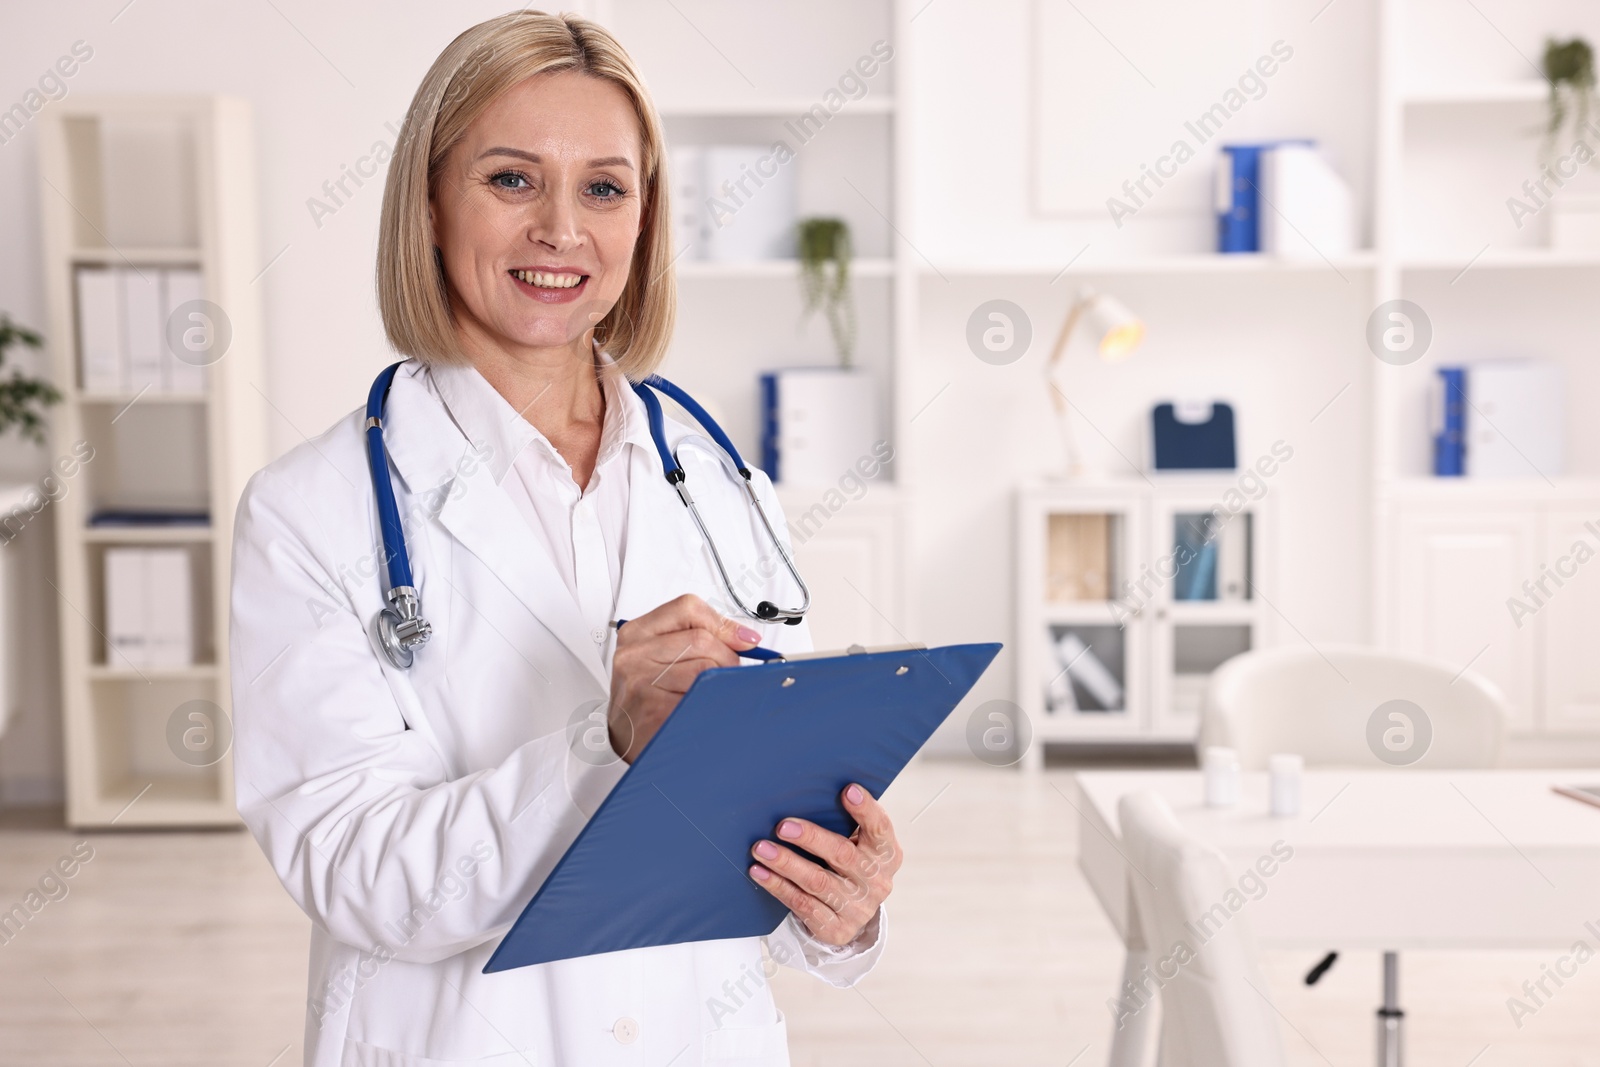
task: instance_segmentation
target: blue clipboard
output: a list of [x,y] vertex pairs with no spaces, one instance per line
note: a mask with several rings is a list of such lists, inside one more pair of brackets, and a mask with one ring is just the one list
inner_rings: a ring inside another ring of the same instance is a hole
[[998,642],[804,659],[707,670],[699,675],[670,717],[616,785],[538,890],[484,967],[485,973],[608,952],[689,942],[770,935],[783,922],[788,910],[749,877],[750,849],[786,816],[802,817],[843,835],[855,829],[839,798],[846,785],[856,781],[878,797],[974,685],[1002,647]]

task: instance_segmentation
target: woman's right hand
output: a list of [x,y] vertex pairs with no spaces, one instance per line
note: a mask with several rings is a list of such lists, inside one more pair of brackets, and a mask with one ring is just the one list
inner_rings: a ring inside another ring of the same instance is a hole
[[684,595],[630,620],[618,632],[612,672],[611,698],[608,710],[608,731],[612,747],[629,765],[639,755],[700,673],[709,668],[735,666],[739,663],[738,651],[753,647],[761,640],[759,632],[724,616],[696,595]]

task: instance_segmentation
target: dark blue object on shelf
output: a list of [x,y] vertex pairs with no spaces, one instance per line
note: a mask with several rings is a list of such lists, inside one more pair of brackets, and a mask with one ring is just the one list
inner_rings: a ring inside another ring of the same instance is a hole
[[1164,402],[1154,407],[1152,415],[1154,470],[1233,470],[1237,467],[1233,408],[1227,403],[1215,402],[1208,405],[1176,405]]
[[1219,163],[1223,171],[1218,177],[1217,211],[1218,215],[1218,251],[1225,254],[1259,252],[1259,182],[1261,153],[1269,146],[1264,144],[1246,145],[1224,145]]
[[1458,368],[1437,368],[1439,379],[1435,386],[1439,390],[1434,429],[1434,457],[1433,472],[1436,476],[1459,477],[1465,474],[1466,443],[1465,436],[1466,370]]
[[97,527],[108,526],[204,526],[209,524],[210,514],[204,511],[182,511],[147,509],[102,509],[93,513],[88,520],[88,525]]

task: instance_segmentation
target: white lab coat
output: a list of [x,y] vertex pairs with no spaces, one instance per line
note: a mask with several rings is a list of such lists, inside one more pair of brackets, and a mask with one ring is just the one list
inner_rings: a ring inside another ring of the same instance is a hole
[[[433,635],[408,672],[395,669],[378,653],[369,623],[383,604],[382,551],[359,411],[255,475],[240,502],[234,547],[231,642],[238,807],[286,888],[313,921],[306,1051],[307,1067],[439,1067],[460,1063],[582,1065],[788,1064],[784,1024],[769,990],[773,960],[799,967],[842,987],[869,971],[887,936],[882,912],[856,945],[833,951],[808,937],[793,916],[769,939],[742,939],[633,950],[484,975],[481,969],[500,938],[626,767],[595,765],[572,740],[574,717],[603,703],[610,684],[605,658],[558,572],[414,363],[394,379],[383,427],[415,579]],[[635,617],[687,591],[726,606],[701,537],[653,455],[635,447],[630,455],[630,502],[617,617]],[[751,593],[785,602],[793,596],[786,579],[759,579],[757,530],[748,505],[715,458],[690,446],[682,454],[697,500],[728,556],[752,568]],[[806,627],[759,626],[769,647],[798,652],[810,647]],[[760,477],[760,490],[777,524],[782,520],[771,486]],[[669,419],[668,440],[676,445],[691,429]]]

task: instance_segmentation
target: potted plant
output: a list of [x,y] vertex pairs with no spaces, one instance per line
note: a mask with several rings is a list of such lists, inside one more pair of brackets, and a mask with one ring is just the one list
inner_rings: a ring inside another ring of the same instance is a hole
[[1593,48],[1579,36],[1566,41],[1559,41],[1554,38],[1547,39],[1542,59],[1542,69],[1549,88],[1549,115],[1546,130],[1546,152],[1553,148],[1557,137],[1570,115],[1574,117],[1576,127],[1581,129],[1587,124],[1596,84]]
[[851,368],[855,336],[855,319],[850,290],[849,269],[852,251],[849,224],[839,218],[813,217],[798,222],[798,240],[802,288],[804,297],[803,321],[820,310],[826,315],[841,367]]
[[[60,401],[62,397],[58,390],[46,380],[27,376],[19,369],[14,369],[9,376],[0,376],[0,434],[16,426],[22,436],[40,444],[45,440],[44,409]],[[0,312],[0,367],[4,366],[8,351],[18,345],[36,350],[42,347],[43,339],[39,334],[14,323],[8,314]]]
[[870,462],[876,471],[888,458],[879,450],[887,446],[878,436],[878,411],[873,374],[852,365],[856,326],[850,287],[851,236],[848,224],[839,218],[813,217],[800,220],[796,230],[804,308],[801,325],[820,310],[827,319],[838,360],[836,366],[799,366],[762,375],[763,420],[762,467],[776,483],[788,485],[832,486],[852,470],[865,470],[860,464]]

